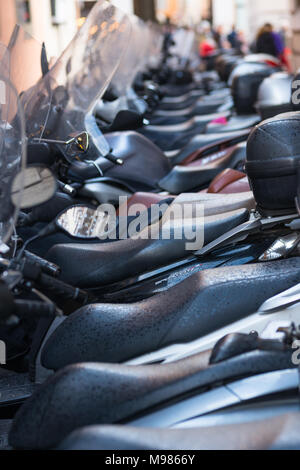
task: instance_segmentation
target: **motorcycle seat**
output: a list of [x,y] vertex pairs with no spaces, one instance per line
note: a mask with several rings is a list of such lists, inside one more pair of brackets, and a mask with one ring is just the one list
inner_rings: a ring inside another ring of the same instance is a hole
[[226,124],[221,124],[210,122],[207,126],[205,131],[207,134],[211,133],[213,134],[219,132],[232,132],[247,129],[253,127],[261,122],[261,117],[255,114],[253,115],[240,115],[231,117]]
[[[204,153],[213,153],[213,151],[220,151],[222,148],[222,144],[226,143],[227,147],[233,145],[237,143],[246,141],[252,129],[241,131],[236,131],[231,133],[201,134],[194,136],[186,146],[175,154],[168,158],[173,166],[180,164],[186,161],[190,163],[189,157],[195,152],[198,152],[198,157],[200,159]],[[195,156],[194,160],[197,159],[197,156]],[[227,143],[230,141],[230,144]]]
[[165,96],[161,101],[162,104],[171,104],[169,105],[185,102],[189,100],[193,100],[194,103],[195,99],[199,98],[203,96],[203,90],[199,89],[199,90],[196,89],[191,91],[187,93],[172,97]]
[[[170,162],[163,152],[148,139],[136,132],[129,131],[109,133],[105,135],[114,156],[121,159],[125,162],[122,166],[114,164],[100,156],[96,162],[100,167],[107,178],[118,180],[129,185],[133,183],[137,186],[136,190],[144,190],[149,188],[150,191],[156,189],[156,183],[162,177],[170,171]],[[82,181],[87,181],[95,178],[99,178],[99,171],[93,163],[77,162],[70,165],[70,174],[74,175]],[[147,167],[147,171],[141,171]]]
[[186,95],[181,96],[174,98],[169,98],[165,97],[159,105],[158,109],[161,110],[171,111],[176,110],[180,110],[194,106],[199,103],[206,103],[210,101],[214,101],[222,99],[225,100],[232,94],[228,88],[209,93],[209,95],[205,95],[203,90],[196,90]]
[[216,119],[225,117],[229,115],[227,111],[226,113],[222,113],[210,114],[193,118],[181,124],[158,126],[151,125],[140,129],[139,132],[150,140],[161,149],[165,152],[175,150],[184,146],[197,134],[205,133],[207,124]]
[[[191,253],[187,250],[187,242],[193,242],[191,235],[195,236],[196,230],[201,239],[204,234],[204,244],[209,243],[230,230],[247,221],[249,217],[249,213],[245,208],[232,212],[209,217],[199,220],[195,218],[190,220],[185,220],[184,224],[179,226],[180,239],[176,239],[172,226],[167,234],[169,239],[165,239],[161,236],[154,239],[149,236],[150,230],[159,229],[159,222],[154,226],[148,227],[141,232],[140,239],[129,239],[111,242],[95,244],[65,244],[53,246],[46,256],[48,260],[56,263],[60,266],[62,271],[61,276],[62,280],[78,287],[94,288],[116,283],[184,258]],[[170,222],[170,212],[166,211],[162,221]],[[189,241],[186,236],[187,232],[191,240]]]
[[56,370],[68,365],[80,362],[105,362],[114,363],[127,361],[175,344],[187,343],[203,337],[247,316],[256,312],[265,301],[295,285],[300,280],[300,258],[296,258],[277,262],[211,269],[195,274],[167,291],[145,300],[131,304],[116,305],[112,304],[98,304],[85,307],[66,319],[56,330],[49,339],[42,352],[42,363],[46,368]]
[[153,116],[168,116],[169,118],[182,116],[191,117],[216,113],[221,112],[233,108],[233,101],[231,97],[223,98],[216,98],[212,97],[211,99],[203,100],[199,99],[194,105],[178,110],[163,110],[157,109],[153,114]]
[[107,424],[115,424],[131,420],[138,414],[150,413],[154,407],[162,403],[166,405],[172,400],[181,401],[183,394],[192,393],[198,395],[206,388],[218,384],[232,381],[240,376],[251,377],[273,371],[293,369],[290,349],[282,351],[264,350],[258,348],[217,363],[211,363],[211,350],[173,364],[135,367],[122,365],[113,365],[94,363],[84,363],[68,367],[60,371],[43,384],[37,391],[23,406],[16,415],[10,434],[10,445],[17,449],[41,449],[54,448],[73,431],[85,426]]
[[[189,83],[191,84],[183,85],[169,84],[163,85],[160,87],[161,93],[167,97],[176,97],[185,95],[195,91],[199,90],[199,86],[198,85],[194,83]],[[202,91],[201,86],[200,89]]]
[[147,136],[150,135],[155,137],[158,133],[180,133],[193,130],[200,132],[207,126],[210,122],[220,118],[226,118],[230,116],[230,112],[226,112],[194,117],[180,124],[158,125],[149,125],[143,129],[143,134]]
[[[233,193],[238,193],[244,191],[238,191],[235,186],[242,180],[244,183],[244,179],[247,178],[245,173],[232,169],[226,169],[218,175],[211,183],[208,189],[207,188],[207,193],[215,193],[213,194],[221,193],[225,193],[230,194],[230,189],[234,188],[233,189]],[[250,190],[249,182],[246,189],[244,189],[246,192]]]
[[[231,197],[229,194],[224,197],[220,192],[226,182],[218,183],[217,182],[214,188],[207,192],[201,192],[197,194],[193,193],[191,194],[182,194],[179,196],[171,196],[177,204],[190,203],[197,204],[195,203],[204,204],[205,217],[233,211],[244,208],[250,210],[254,209],[256,205],[253,194],[250,190],[248,192],[234,193]],[[165,200],[167,196],[149,193],[135,193],[127,202],[127,204],[120,207],[119,212],[120,214],[129,213],[129,209],[136,205],[143,204],[149,209],[152,205],[160,203]]]
[[158,429],[136,428],[128,426],[91,426],[75,431],[58,447],[62,450],[130,450],[186,450],[186,449],[203,451],[220,450],[226,451],[231,450],[239,451],[246,450],[300,450],[300,413],[291,413],[249,423],[236,424],[185,429]]
[[157,109],[164,110],[179,110],[187,108],[194,105],[197,100],[202,97],[203,97],[205,92],[202,90],[195,90],[197,91],[191,93],[188,95],[184,95],[175,99],[171,100],[169,100],[166,98],[161,101]]
[[237,146],[220,157],[213,160],[210,155],[209,157],[200,159],[187,166],[175,166],[168,175],[163,178],[159,183],[161,189],[172,194],[178,194],[198,189],[202,189],[208,186],[212,181],[223,169],[229,168],[233,169],[244,164],[246,157],[246,148],[245,144],[240,146]]

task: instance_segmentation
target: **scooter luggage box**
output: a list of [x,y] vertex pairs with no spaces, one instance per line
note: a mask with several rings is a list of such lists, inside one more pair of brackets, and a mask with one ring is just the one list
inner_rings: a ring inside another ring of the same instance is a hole
[[233,71],[229,80],[229,84],[230,84],[235,107],[238,113],[245,113],[249,114],[255,112],[254,106],[256,102],[259,88],[264,79],[271,75],[274,71],[274,68],[264,64],[250,63],[241,63]]
[[247,154],[246,169],[249,179],[257,204],[259,212],[266,216],[284,215],[296,212],[295,205],[295,198],[299,182],[300,154],[300,113],[295,112],[281,114],[263,122],[254,128],[249,138],[247,148]]

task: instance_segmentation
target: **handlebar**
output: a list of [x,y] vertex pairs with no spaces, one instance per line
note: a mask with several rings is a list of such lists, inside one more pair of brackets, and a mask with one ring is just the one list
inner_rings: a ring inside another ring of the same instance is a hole
[[45,288],[46,290],[54,293],[58,296],[64,299],[71,300],[75,300],[79,302],[84,305],[85,305],[91,302],[95,302],[95,298],[85,291],[74,287],[67,284],[59,280],[45,274],[41,274],[38,281],[41,287]]
[[106,159],[115,164],[118,165],[122,166],[124,163],[124,161],[120,158],[116,157],[112,154],[109,154],[105,156]]
[[56,277],[58,277],[61,271],[60,267],[30,252],[26,251],[25,252],[25,257],[30,261],[39,265],[45,273],[46,274]]
[[56,317],[56,305],[40,301],[24,300],[15,300],[14,305],[14,313],[19,317],[27,317],[31,316],[40,317]]
[[14,314],[14,299],[8,287],[4,283],[0,282],[0,320],[6,320],[11,316]]

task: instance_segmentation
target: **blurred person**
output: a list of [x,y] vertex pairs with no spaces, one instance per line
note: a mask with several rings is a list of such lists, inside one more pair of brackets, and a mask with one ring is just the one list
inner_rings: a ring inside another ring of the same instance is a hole
[[238,34],[237,40],[238,44],[237,50],[239,54],[246,55],[249,51],[249,46],[246,39],[245,35],[243,31],[239,31]]
[[214,53],[216,51],[217,47],[215,40],[213,38],[213,34],[211,26],[209,22],[207,21],[203,21],[200,28],[201,32],[199,36],[199,53],[202,58],[204,58],[208,57]]
[[290,52],[288,48],[286,46],[286,35],[285,37],[286,32],[284,32],[284,35],[282,30],[278,31],[280,32],[274,31],[273,30],[273,35],[277,54],[276,56],[281,60],[282,66],[286,68],[289,72],[290,73],[292,72],[292,68],[289,59]]
[[167,55],[171,47],[175,45],[175,42],[173,37],[173,33],[174,29],[172,24],[171,21],[170,17],[167,17],[164,26],[164,34],[163,49],[163,53]]
[[222,49],[223,49],[224,45],[223,28],[222,26],[218,26],[217,28],[212,30],[212,32],[213,38],[217,46],[217,48]]
[[284,21],[281,26],[279,33],[278,33],[281,39],[282,48],[281,59],[283,64],[287,69],[289,73],[293,72],[290,60],[290,57],[292,53],[291,49],[288,47],[287,43],[287,39],[289,32],[289,23],[286,21]]
[[232,49],[237,49],[240,45],[238,36],[238,32],[236,30],[235,24],[234,26],[233,24],[231,32],[228,34],[227,39]]
[[203,58],[209,57],[211,55],[217,50],[215,41],[211,38],[207,37],[201,43],[200,41],[199,53],[200,51],[200,56]]
[[275,36],[274,32],[273,27],[270,23],[266,23],[259,31],[257,35],[256,42],[256,46],[255,48],[257,53],[262,53],[271,55],[275,57],[279,57],[279,51],[280,47],[278,42],[278,38]]

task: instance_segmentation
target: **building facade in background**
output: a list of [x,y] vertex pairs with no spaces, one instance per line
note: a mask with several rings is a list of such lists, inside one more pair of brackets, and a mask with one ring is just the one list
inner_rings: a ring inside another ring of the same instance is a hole
[[292,0],[292,18],[291,22],[292,26],[292,30],[291,45],[293,61],[294,68],[295,70],[300,68],[300,0]]
[[50,57],[59,55],[75,34],[77,29],[78,7],[77,0],[6,0],[0,2],[0,40],[7,44],[15,24],[18,23],[22,25],[26,31],[39,41],[46,43],[48,55]]
[[[258,29],[267,21],[273,23],[276,28],[286,28],[295,63],[300,67],[300,0],[110,0],[116,5],[129,13],[137,13],[147,19],[157,16],[159,21],[165,21],[167,17],[181,25],[197,25],[203,20],[210,20],[215,27],[222,25],[225,32],[229,31],[234,23],[245,35],[249,42],[253,40]],[[86,17],[95,4],[97,0],[0,0],[0,41],[7,44],[15,23],[21,23],[26,30],[40,42],[45,42],[49,58],[58,56],[73,37],[78,27],[84,22]]]

